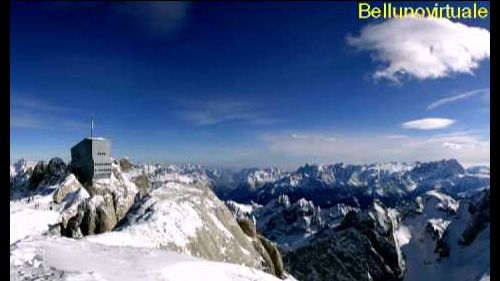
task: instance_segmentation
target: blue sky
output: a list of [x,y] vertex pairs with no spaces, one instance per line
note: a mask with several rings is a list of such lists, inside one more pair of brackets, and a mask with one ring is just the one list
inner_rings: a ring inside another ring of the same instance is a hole
[[69,158],[70,147],[89,134],[89,121],[92,114],[96,116],[96,133],[112,140],[113,155],[142,161],[151,160],[172,163],[191,163],[231,166],[276,166],[291,168],[307,162],[321,163],[431,160],[455,157],[465,164],[489,163],[489,94],[490,76],[489,19],[456,23],[446,20],[433,22],[407,21],[362,21],[357,19],[356,3],[306,3],[302,2],[230,3],[26,3],[11,3],[11,126],[11,158],[47,159],[54,156]]

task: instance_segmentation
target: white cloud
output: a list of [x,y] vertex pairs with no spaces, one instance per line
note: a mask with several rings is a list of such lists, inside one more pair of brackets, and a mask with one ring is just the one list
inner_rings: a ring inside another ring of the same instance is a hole
[[356,37],[351,35],[347,37],[348,44],[359,49],[373,52],[374,59],[382,63],[372,76],[376,79],[383,78],[398,82],[405,76],[420,79],[432,79],[445,77],[455,73],[463,73],[472,74],[481,61],[490,57],[490,34],[487,29],[476,27],[471,27],[461,23],[456,23],[444,18],[407,18],[388,20],[378,24],[368,25],[361,29],[360,35]]
[[441,99],[434,102],[430,104],[427,108],[428,109],[434,109],[446,104],[458,101],[474,96],[481,94],[483,94],[483,98],[485,102],[489,102],[489,96],[490,90],[491,89],[488,88],[484,89],[479,89],[470,91],[453,96]]
[[406,122],[405,122],[401,124],[402,127],[407,129],[428,130],[440,129],[448,127],[454,123],[455,123],[455,120],[444,118],[426,118],[422,119],[414,120]]

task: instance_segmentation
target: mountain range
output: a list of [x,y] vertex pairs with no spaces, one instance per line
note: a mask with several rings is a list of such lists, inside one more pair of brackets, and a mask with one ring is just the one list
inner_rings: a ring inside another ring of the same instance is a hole
[[[292,280],[439,280],[449,278],[456,280],[489,280],[489,204],[490,172],[487,166],[465,168],[455,159],[421,163],[382,163],[362,165],[339,164],[325,165],[307,164],[293,171],[283,171],[277,168],[225,169],[192,165],[164,165],[136,164],[124,159],[114,160],[112,179],[94,183],[90,188],[82,186],[61,159],[55,158],[47,163],[21,160],[10,165],[11,221],[11,280],[30,280],[37,276],[50,276],[55,280],[120,280],[113,273],[124,261],[118,255],[132,259],[149,260],[148,250],[157,251],[169,262],[152,267],[140,263],[147,268],[145,276],[152,280],[176,280],[177,269],[188,263],[194,268],[220,274],[219,280],[270,280],[277,278]],[[83,257],[93,256],[106,261],[93,272],[90,263],[67,263],[61,244]],[[130,266],[130,276],[138,276],[139,267]],[[57,253],[56,258],[46,253]],[[231,266],[236,263],[240,269]]]

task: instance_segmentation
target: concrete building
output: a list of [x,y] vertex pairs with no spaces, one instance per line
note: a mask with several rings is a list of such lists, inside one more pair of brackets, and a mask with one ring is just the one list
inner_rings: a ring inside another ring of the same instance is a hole
[[72,171],[82,184],[92,184],[93,180],[110,178],[112,173],[111,158],[111,146],[109,141],[103,138],[98,137],[94,137],[94,123],[92,119],[91,130],[91,136],[84,139],[71,148],[71,159]]

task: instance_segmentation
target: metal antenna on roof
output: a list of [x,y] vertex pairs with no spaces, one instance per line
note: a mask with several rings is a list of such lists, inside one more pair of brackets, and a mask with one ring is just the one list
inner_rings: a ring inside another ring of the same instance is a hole
[[91,138],[94,138],[94,117],[92,114],[91,121]]

